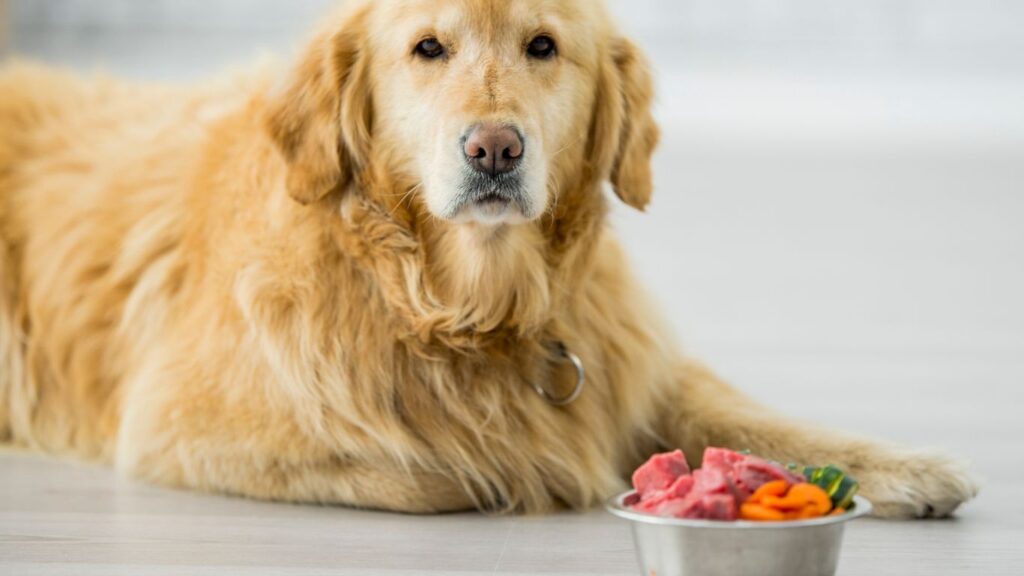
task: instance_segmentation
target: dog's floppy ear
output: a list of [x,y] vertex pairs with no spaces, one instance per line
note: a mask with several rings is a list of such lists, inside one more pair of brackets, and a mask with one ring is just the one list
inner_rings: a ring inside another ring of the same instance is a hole
[[288,192],[298,203],[309,204],[321,200],[331,192],[346,187],[364,164],[369,153],[372,109],[368,86],[368,60],[363,39],[367,8],[362,7],[341,17],[331,30],[320,34],[306,50],[283,91],[271,102],[267,125],[271,137],[283,155],[288,167],[286,182]]
[[659,139],[659,131],[652,115],[653,83],[647,62],[638,48],[628,40],[617,38],[612,43],[610,50],[601,65],[594,122],[591,135],[590,152],[593,164],[608,179],[619,198],[627,204],[639,210],[644,210],[651,200],[653,188],[651,165],[651,158]]

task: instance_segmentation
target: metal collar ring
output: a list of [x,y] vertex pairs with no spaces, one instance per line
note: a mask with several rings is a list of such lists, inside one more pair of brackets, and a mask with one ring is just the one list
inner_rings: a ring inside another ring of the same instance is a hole
[[558,361],[563,364],[570,364],[574,367],[576,374],[576,383],[572,392],[565,396],[560,398],[552,397],[541,385],[534,384],[535,391],[550,404],[557,407],[565,407],[575,402],[581,395],[584,390],[586,382],[586,374],[584,366],[581,359],[570,351],[564,343],[560,342],[556,344],[558,357]]

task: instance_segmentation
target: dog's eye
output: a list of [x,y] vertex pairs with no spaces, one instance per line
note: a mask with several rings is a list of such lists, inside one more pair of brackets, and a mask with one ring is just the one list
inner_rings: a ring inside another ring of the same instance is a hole
[[442,57],[446,54],[446,48],[435,38],[427,38],[418,43],[415,49],[416,56],[417,55],[424,58],[433,60]]
[[556,45],[554,40],[550,36],[542,35],[533,39],[527,47],[527,52],[531,57],[539,59],[548,59],[554,56],[556,52]]

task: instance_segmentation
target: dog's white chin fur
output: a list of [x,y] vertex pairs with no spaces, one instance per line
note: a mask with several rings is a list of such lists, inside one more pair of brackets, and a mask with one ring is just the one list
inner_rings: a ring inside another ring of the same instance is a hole
[[507,225],[516,225],[529,223],[536,218],[524,214],[520,206],[514,202],[504,204],[494,203],[470,203],[450,220],[456,224],[475,224],[492,227]]

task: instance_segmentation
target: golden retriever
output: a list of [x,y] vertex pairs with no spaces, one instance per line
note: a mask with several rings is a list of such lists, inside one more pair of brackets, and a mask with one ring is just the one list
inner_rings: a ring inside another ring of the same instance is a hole
[[624,487],[624,476],[653,451],[676,446],[697,459],[708,444],[747,449],[781,461],[840,464],[862,479],[865,494],[883,516],[945,516],[976,493],[965,469],[945,457],[883,446],[790,422],[745,398],[680,352],[634,278],[607,224],[606,182],[622,202],[642,210],[652,197],[650,158],[659,136],[650,112],[653,85],[644,59],[594,0],[355,0],[330,17],[286,77],[269,70],[193,88],[139,86],[107,79],[84,79],[41,67],[13,63],[0,72],[0,440],[40,450],[109,462],[126,474],[161,484],[275,500],[324,503],[419,513],[462,510],[539,513],[566,506],[583,510]]

